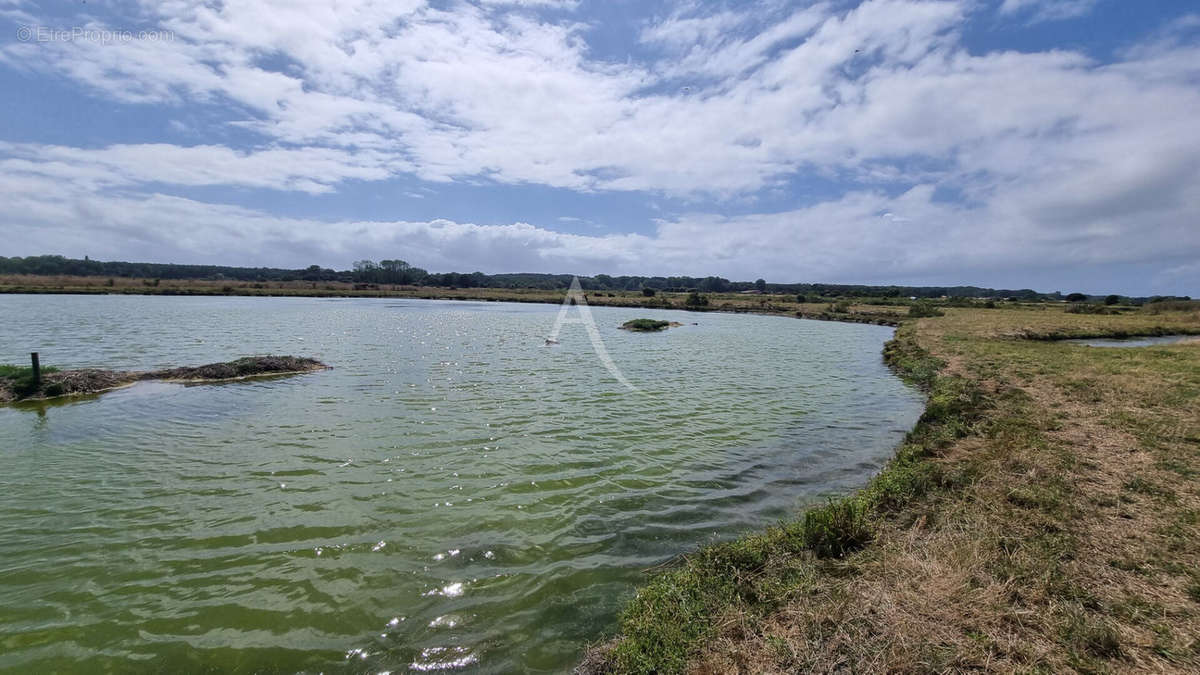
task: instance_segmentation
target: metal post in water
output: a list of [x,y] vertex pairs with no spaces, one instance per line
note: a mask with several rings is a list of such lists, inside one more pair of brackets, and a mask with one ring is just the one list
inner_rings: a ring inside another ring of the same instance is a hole
[[40,386],[40,380],[41,376],[40,369],[39,352],[31,352],[32,374],[33,383],[35,387]]

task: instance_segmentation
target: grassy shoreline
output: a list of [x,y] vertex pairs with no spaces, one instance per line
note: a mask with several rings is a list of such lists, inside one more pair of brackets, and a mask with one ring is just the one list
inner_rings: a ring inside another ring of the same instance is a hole
[[1103,350],[1047,341],[1059,335],[1119,336],[1161,330],[1189,334],[1200,332],[1200,312],[1092,316],[1053,311],[1004,312],[946,309],[947,316],[903,323],[884,355],[899,375],[929,391],[928,408],[885,469],[862,489],[762,532],[702,549],[653,574],[625,608],[616,637],[587,651],[581,673],[871,671],[1185,672],[1200,666],[1200,405],[1200,344]]

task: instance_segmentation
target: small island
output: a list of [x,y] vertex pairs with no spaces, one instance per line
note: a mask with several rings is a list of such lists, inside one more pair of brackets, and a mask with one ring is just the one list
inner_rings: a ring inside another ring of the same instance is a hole
[[36,377],[32,368],[7,365],[0,365],[0,403],[28,400],[42,400],[66,396],[94,394],[130,385],[139,381],[154,380],[195,383],[218,382],[259,377],[297,374],[323,370],[329,367],[317,360],[305,357],[267,355],[241,358],[230,362],[215,363],[192,367],[181,367],[151,371],[117,371],[97,369],[60,370],[53,367],[41,367],[40,377]]
[[661,320],[647,319],[631,319],[620,326],[621,329],[639,332],[656,332],[664,330],[670,327],[682,326],[683,324],[678,322]]

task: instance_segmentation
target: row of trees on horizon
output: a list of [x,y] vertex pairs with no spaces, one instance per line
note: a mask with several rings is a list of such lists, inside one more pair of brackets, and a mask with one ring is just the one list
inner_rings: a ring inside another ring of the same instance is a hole
[[[230,280],[250,282],[289,282],[294,281],[413,285],[442,287],[558,290],[568,288],[574,276],[567,274],[514,273],[488,275],[481,272],[463,273],[432,273],[398,259],[378,261],[362,260],[353,263],[352,269],[339,271],[315,265],[300,269],[106,261],[72,259],[57,255],[0,258],[0,274],[27,275],[96,276],[180,280]],[[583,289],[597,291],[637,291],[650,288],[655,291],[716,293],[749,291],[827,297],[863,297],[922,298],[953,297],[1010,298],[1021,300],[1079,300],[1094,297],[1076,293],[1065,296],[1060,292],[1041,293],[1031,289],[995,289],[972,286],[916,286],[801,283],[768,283],[762,279],[754,281],[731,281],[721,277],[599,275],[578,278]]]

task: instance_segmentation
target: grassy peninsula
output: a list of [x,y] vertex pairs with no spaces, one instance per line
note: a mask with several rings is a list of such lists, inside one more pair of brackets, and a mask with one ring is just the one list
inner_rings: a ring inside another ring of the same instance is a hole
[[687,555],[653,574],[622,614],[618,635],[588,651],[581,673],[766,672],[1193,672],[1200,667],[1200,343],[1110,350],[1052,341],[1058,338],[1200,333],[1200,305],[1179,302],[1176,306],[1108,314],[1064,311],[1064,307],[938,308],[937,316],[904,321],[884,357],[900,374],[928,391],[927,409],[885,470],[860,491],[813,507],[792,522]]
[[657,332],[665,330],[669,328],[683,325],[682,323],[670,321],[649,319],[641,318],[627,321],[620,326],[621,329],[637,332]]
[[41,400],[59,397],[100,393],[145,380],[159,380],[181,382],[216,382],[250,378],[303,373],[326,369],[326,365],[314,359],[304,357],[267,355],[241,358],[233,361],[192,367],[181,367],[150,371],[119,371],[96,369],[60,370],[54,367],[42,367],[40,381],[35,381],[32,368],[7,365],[0,365],[0,403],[24,400]]

